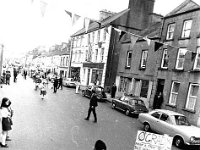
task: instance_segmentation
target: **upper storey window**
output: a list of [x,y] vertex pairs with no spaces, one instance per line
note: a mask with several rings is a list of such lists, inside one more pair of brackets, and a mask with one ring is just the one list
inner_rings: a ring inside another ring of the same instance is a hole
[[166,40],[170,40],[173,39],[174,31],[175,27],[175,23],[170,24],[168,26],[167,33]]
[[184,21],[184,23],[182,33],[181,38],[188,38],[190,35],[192,24],[192,20],[188,20]]

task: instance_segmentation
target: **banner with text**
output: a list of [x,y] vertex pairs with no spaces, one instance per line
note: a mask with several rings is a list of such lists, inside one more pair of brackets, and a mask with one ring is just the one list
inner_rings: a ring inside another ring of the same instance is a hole
[[136,142],[135,140],[134,150],[171,150],[172,142],[173,138],[167,135],[161,135],[148,132],[142,131],[139,130],[137,133]]

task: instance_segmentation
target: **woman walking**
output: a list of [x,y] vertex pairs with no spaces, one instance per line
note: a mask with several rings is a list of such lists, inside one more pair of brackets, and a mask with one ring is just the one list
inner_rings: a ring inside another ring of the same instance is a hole
[[39,86],[40,90],[40,94],[42,97],[40,98],[44,99],[45,94],[46,95],[45,82],[42,83],[41,82]]
[[12,128],[11,127],[12,123],[11,116],[12,118],[12,114],[9,108],[10,108],[11,102],[8,98],[4,97],[2,100],[1,107],[2,127],[2,140],[1,147],[6,147],[7,149],[8,145],[6,143],[6,139],[8,135],[8,130],[9,132]]

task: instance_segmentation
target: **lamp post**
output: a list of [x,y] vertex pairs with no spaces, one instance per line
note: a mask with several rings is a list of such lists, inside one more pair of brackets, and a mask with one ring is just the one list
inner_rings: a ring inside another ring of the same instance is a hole
[[3,52],[4,46],[5,45],[1,44],[0,49],[0,77],[2,73],[3,61]]

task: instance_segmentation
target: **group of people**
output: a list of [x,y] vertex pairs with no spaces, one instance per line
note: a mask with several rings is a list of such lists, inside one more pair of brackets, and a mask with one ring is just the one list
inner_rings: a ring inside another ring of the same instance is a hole
[[62,91],[63,87],[63,79],[61,75],[60,74],[60,78],[59,78],[56,76],[53,81],[53,88],[54,92],[52,93],[56,93],[57,91],[57,89],[61,88]]

